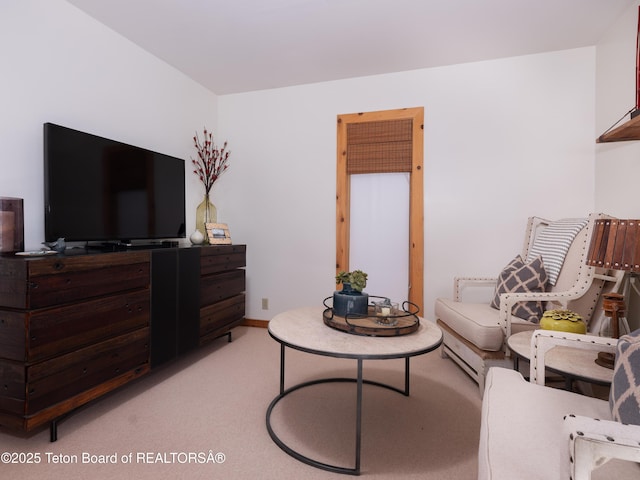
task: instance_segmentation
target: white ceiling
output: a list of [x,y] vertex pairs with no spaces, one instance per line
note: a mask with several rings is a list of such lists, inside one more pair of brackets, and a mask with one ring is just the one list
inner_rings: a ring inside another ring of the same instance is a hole
[[605,31],[636,0],[66,0],[185,74],[219,95],[477,61],[595,45]]

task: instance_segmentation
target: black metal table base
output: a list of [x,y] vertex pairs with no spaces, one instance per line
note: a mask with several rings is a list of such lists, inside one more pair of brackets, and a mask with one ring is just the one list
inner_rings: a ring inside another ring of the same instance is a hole
[[[280,394],[273,399],[266,412],[266,424],[268,432],[273,441],[286,453],[304,463],[318,468],[336,473],[355,475],[359,475],[361,467],[361,445],[362,423],[362,388],[364,384],[386,388],[406,396],[410,394],[409,375],[410,367],[409,363],[410,357],[405,357],[405,385],[403,389],[382,383],[363,379],[363,358],[357,358],[357,378],[329,378],[314,380],[295,385],[285,390],[284,385],[285,353],[285,345],[281,343]],[[278,402],[291,393],[303,388],[324,383],[341,383],[343,382],[356,383],[357,387],[356,400],[355,453],[355,460],[354,467],[347,467],[328,464],[303,455],[284,443],[277,435],[271,425],[271,414]]]

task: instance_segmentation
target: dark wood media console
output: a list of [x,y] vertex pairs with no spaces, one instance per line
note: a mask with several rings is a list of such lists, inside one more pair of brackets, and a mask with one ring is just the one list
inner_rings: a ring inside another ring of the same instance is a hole
[[226,334],[243,321],[245,312],[245,283],[246,249],[245,244],[178,248],[164,248],[104,253],[73,252],[44,257],[0,256],[0,426],[13,431],[28,432],[49,423],[52,441],[56,439],[56,422],[75,409],[151,371],[160,365]]

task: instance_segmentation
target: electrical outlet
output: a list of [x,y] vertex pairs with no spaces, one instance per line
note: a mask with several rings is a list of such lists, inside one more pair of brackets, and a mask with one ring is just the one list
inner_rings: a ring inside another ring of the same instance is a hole
[[262,298],[262,309],[264,310],[268,310],[269,308],[269,302],[268,298]]

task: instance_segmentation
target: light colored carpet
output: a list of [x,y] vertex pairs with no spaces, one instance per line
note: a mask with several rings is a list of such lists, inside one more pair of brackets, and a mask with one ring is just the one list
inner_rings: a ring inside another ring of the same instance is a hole
[[[0,431],[0,452],[14,453],[17,461],[40,458],[40,463],[0,463],[0,478],[40,479],[75,479],[316,479],[349,478],[303,464],[283,452],[269,437],[265,421],[266,408],[279,391],[280,347],[263,328],[239,327],[234,330],[232,344],[224,338],[74,413],[60,424],[58,441],[50,444],[48,429],[25,438]],[[375,386],[364,385],[363,409],[361,476],[373,479],[476,479],[481,399],[476,384],[449,360],[441,359],[439,350],[411,359],[411,393],[409,397]],[[273,411],[272,427],[285,442],[317,460],[353,467],[355,430],[355,383],[318,385],[297,391],[281,401]],[[356,377],[356,361],[316,356],[287,349],[286,387],[303,381],[326,377]],[[404,387],[403,360],[364,361],[364,378]],[[224,463],[213,463],[208,455],[224,454]],[[189,454],[196,455],[196,461],[189,460]],[[114,464],[96,462],[116,460]]]

